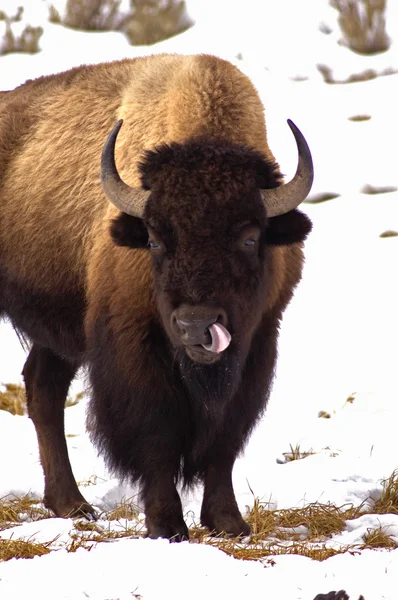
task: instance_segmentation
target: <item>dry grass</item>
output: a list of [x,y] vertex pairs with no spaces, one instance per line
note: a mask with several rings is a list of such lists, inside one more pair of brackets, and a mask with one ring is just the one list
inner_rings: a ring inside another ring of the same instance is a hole
[[54,542],[38,543],[25,540],[15,540],[11,539],[9,540],[0,540],[0,562],[9,560],[13,558],[32,558],[36,556],[40,556],[47,554],[51,551],[50,545]]
[[330,0],[331,6],[339,12],[338,20],[343,36],[342,43],[354,51],[361,54],[372,54],[386,51],[390,45],[390,40],[386,32],[385,23],[385,16],[386,0]]
[[[74,552],[79,548],[91,549],[96,544],[102,542],[108,542],[127,537],[142,537],[145,533],[144,522],[138,518],[139,512],[136,506],[124,501],[112,510],[103,514],[101,518],[111,521],[118,521],[117,526],[111,529],[111,525],[105,529],[97,523],[78,519],[74,520],[74,529],[70,537],[70,542],[66,545],[67,552]],[[37,521],[54,516],[49,510],[45,509],[39,501],[28,496],[0,499],[0,531],[26,522]],[[49,553],[56,539],[44,544],[37,543],[30,540],[18,539],[0,540],[0,560],[8,560],[12,558],[30,558],[34,556]]]
[[305,537],[308,542],[320,542],[334,534],[340,533],[345,527],[346,521],[359,517],[363,512],[363,504],[359,507],[347,506],[338,507],[332,504],[313,503],[301,508],[283,510],[270,511],[256,499],[248,517],[248,521],[252,528],[254,539],[263,539],[271,536],[275,538],[284,540],[289,539],[295,540]]
[[127,520],[129,521],[138,519],[140,512],[139,507],[134,503],[133,499],[125,499],[117,505],[110,511],[106,512],[106,519],[110,521],[116,521]]
[[0,392],[0,410],[4,410],[9,412],[15,415],[22,415],[26,414],[26,398],[25,389],[22,385],[8,383],[4,385],[5,390]]
[[68,397],[65,403],[65,408],[66,408],[77,405],[83,398],[84,396],[84,392],[79,392],[74,396]]
[[373,195],[377,194],[388,193],[397,191],[397,188],[394,186],[374,186],[369,184],[365,184],[360,190],[360,192],[369,195]]
[[62,16],[52,5],[50,12],[50,21],[59,23],[75,29],[102,31],[121,31],[125,33],[132,45],[151,44],[166,39],[184,31],[192,25],[187,16],[184,0],[130,0],[130,10],[127,14],[120,11],[120,0],[67,0],[65,12]]
[[43,27],[33,27],[29,25],[24,26],[22,30],[16,28],[14,23],[18,23],[22,20],[24,7],[18,7],[16,13],[10,16],[3,11],[0,11],[0,23],[4,20],[4,32],[0,36],[0,55],[15,52],[20,52],[35,53],[40,50],[39,41],[43,33]]
[[395,470],[390,476],[389,478],[383,481],[383,489],[380,497],[376,500],[375,500],[371,510],[372,513],[381,514],[398,514],[398,470]]
[[398,231],[392,230],[387,230],[383,232],[382,232],[379,237],[382,238],[398,237]]
[[367,114],[358,114],[350,116],[347,119],[353,122],[362,122],[367,121],[371,119],[371,116]]
[[131,0],[132,15],[130,19],[125,22],[122,29],[126,34],[132,45],[152,44],[171,37],[188,29],[192,24],[189,20],[186,11],[184,0]]
[[68,552],[75,552],[78,548],[90,549],[99,543],[112,542],[124,538],[133,538],[144,537],[145,533],[145,526],[144,521],[139,519],[137,512],[133,521],[123,517],[115,519],[115,515],[128,514],[127,503],[123,502],[120,506],[116,506],[113,510],[103,514],[102,518],[110,521],[114,520],[118,521],[118,528],[112,528],[110,523],[108,528],[102,528],[99,524],[80,520],[75,522],[75,530],[71,535],[71,540],[66,548]]
[[385,530],[381,526],[374,529],[368,529],[366,534],[364,534],[363,539],[364,541],[363,548],[384,548],[388,549],[397,548],[398,544],[392,537],[392,536],[387,534]]
[[[333,536],[342,532],[345,528],[348,520],[352,521],[365,514],[398,514],[398,469],[383,484],[383,490],[379,498],[365,508],[365,504],[355,507],[350,505],[336,506],[332,504],[313,503],[303,507],[283,510],[269,510],[268,505],[255,499],[253,507],[248,513],[247,520],[252,528],[252,535],[243,539],[212,535],[207,529],[195,526],[190,529],[190,543],[200,543],[213,546],[229,555],[242,560],[260,560],[272,563],[274,556],[289,554],[304,556],[315,560],[322,561],[338,554],[359,552],[366,548],[398,548],[398,543],[381,527],[370,528],[364,536],[362,545],[340,546],[333,545]],[[74,528],[65,547],[68,552],[74,552],[80,548],[89,550],[99,543],[110,543],[122,538],[136,538],[145,536],[145,524],[139,508],[132,499],[125,499],[111,510],[101,513],[101,522],[92,522],[79,519],[74,520]],[[45,509],[40,502],[28,496],[0,499],[0,531],[28,521],[37,521],[54,516],[51,512]],[[29,539],[25,540],[13,539],[0,541],[0,560],[8,560],[12,558],[26,558],[49,553],[57,539],[44,543],[37,543]],[[104,528],[103,521],[109,522]]]
[[[190,529],[190,543],[201,543],[215,547],[227,554],[243,560],[260,560],[272,562],[272,556],[292,554],[308,557],[320,561],[344,552],[355,553],[364,548],[389,548],[398,547],[395,542],[382,528],[371,530],[364,536],[363,546],[350,546],[334,547],[330,545],[331,537],[345,529],[346,521],[354,519],[364,514],[363,507],[324,505],[316,503],[300,508],[272,511],[267,509],[266,505],[256,500],[247,517],[253,532],[251,536],[243,539],[211,535],[207,529],[195,526]],[[145,536],[145,528],[143,519],[139,517],[139,509],[132,501],[125,500],[113,509],[102,514],[100,518],[109,521],[109,525],[104,528],[100,523],[75,520],[74,529],[66,546],[67,552],[74,552],[80,548],[89,550],[99,543],[110,543],[122,538],[136,538]],[[39,502],[26,496],[22,498],[7,499],[0,502],[0,530],[30,520],[36,521],[53,516],[50,512],[42,508]],[[7,560],[11,558],[26,558],[51,552],[55,540],[42,544],[26,540],[13,540],[0,540],[0,560]]]
[[308,543],[308,541],[302,541],[291,539],[284,541],[278,541],[267,539],[268,535],[264,540],[259,536],[254,536],[242,540],[238,538],[231,538],[219,536],[211,536],[206,530],[199,528],[194,528],[189,530],[191,543],[201,543],[215,547],[229,555],[241,560],[264,560],[266,559],[272,563],[272,557],[280,555],[298,555],[307,557],[315,560],[322,561],[333,556],[347,552],[354,553],[358,550],[354,547],[346,546],[336,548],[326,545],[326,543]]
[[284,458],[285,456],[286,462],[290,462],[303,459],[307,457],[315,454],[313,450],[312,449],[306,450],[308,451],[301,450],[300,446],[298,443],[294,448],[290,443],[290,451],[288,452],[284,452],[283,454]]
[[331,418],[331,414],[329,412],[321,410],[321,411],[318,412],[318,418],[330,419]]
[[358,82],[369,81],[381,76],[386,76],[398,73],[396,69],[389,66],[377,71],[371,68],[367,68],[352,74],[347,77],[340,78],[335,76],[333,69],[324,64],[317,64],[317,68],[323,77],[325,82],[331,84],[346,84]]
[[[0,391],[0,410],[4,410],[16,415],[27,415],[27,407],[25,387],[19,384],[7,383],[3,385],[5,391]],[[76,405],[83,397],[85,393],[81,392],[74,396],[68,397],[65,403],[65,408]]]
[[51,518],[53,515],[50,511],[44,508],[40,501],[34,499],[28,495],[21,497],[12,497],[0,498],[0,531],[6,529],[19,523],[23,523],[27,521],[37,521],[48,518]]
[[118,30],[123,17],[119,14],[120,0],[67,0],[65,7],[65,12],[62,16],[52,4],[50,7],[50,22],[62,24],[75,29],[84,30],[107,31]]

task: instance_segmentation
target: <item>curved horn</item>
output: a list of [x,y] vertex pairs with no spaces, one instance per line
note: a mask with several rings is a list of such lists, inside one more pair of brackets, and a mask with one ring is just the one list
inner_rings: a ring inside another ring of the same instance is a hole
[[291,181],[279,187],[272,189],[262,189],[261,194],[266,207],[268,216],[272,217],[284,214],[294,209],[307,197],[312,185],[314,174],[311,153],[307,143],[303,135],[294,123],[289,118],[287,122],[295,138],[298,150],[298,165],[295,175]]
[[103,190],[108,198],[120,211],[136,217],[142,218],[146,202],[150,192],[142,189],[128,186],[120,177],[117,170],[115,162],[115,147],[116,139],[123,122],[123,120],[119,120],[110,133],[104,145],[101,158],[101,181]]

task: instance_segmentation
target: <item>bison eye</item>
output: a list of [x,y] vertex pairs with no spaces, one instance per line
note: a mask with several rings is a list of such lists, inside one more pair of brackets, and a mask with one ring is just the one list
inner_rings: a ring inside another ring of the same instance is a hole
[[254,225],[249,225],[245,224],[240,233],[236,241],[236,249],[249,255],[253,257],[257,254],[259,243],[261,236],[261,232],[260,228]]
[[154,240],[150,240],[149,239],[148,244],[149,249],[155,251],[160,250],[160,245]]
[[243,245],[246,248],[253,248],[256,246],[257,242],[257,240],[252,238],[249,238],[244,240]]

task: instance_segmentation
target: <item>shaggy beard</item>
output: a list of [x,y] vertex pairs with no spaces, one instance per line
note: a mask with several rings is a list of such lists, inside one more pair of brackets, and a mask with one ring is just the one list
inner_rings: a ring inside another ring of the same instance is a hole
[[217,362],[209,364],[205,364],[197,363],[188,357],[183,349],[178,349],[176,353],[176,359],[183,384],[192,399],[194,404],[204,408],[205,412],[216,413],[224,408],[235,394],[241,379],[241,360],[238,352],[232,348],[228,348]]
[[189,412],[190,430],[190,444],[189,451],[184,455],[183,468],[184,485],[188,486],[202,477],[206,469],[206,455],[225,426],[226,413],[241,381],[241,365],[239,353],[229,348],[223,354],[218,362],[210,364],[198,364],[191,360],[182,348],[176,351],[175,360],[184,387],[190,399],[189,406],[183,408]]

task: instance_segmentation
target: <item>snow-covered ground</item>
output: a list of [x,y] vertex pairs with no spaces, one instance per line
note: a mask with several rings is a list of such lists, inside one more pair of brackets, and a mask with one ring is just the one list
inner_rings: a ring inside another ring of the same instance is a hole
[[[398,466],[395,438],[398,413],[398,237],[379,237],[386,230],[398,231],[398,191],[396,98],[398,90],[398,73],[352,84],[325,84],[318,65],[327,65],[338,81],[371,68],[378,73],[398,67],[398,51],[395,43],[386,54],[361,58],[337,43],[340,36],[334,11],[325,0],[279,1],[246,0],[243,5],[222,0],[191,0],[186,3],[197,24],[182,35],[151,47],[131,47],[119,33],[84,33],[45,23],[44,2],[30,0],[31,21],[45,24],[40,53],[33,55],[12,54],[0,57],[0,89],[9,89],[30,78],[80,64],[166,51],[186,53],[211,52],[235,62],[256,84],[266,108],[270,145],[288,180],[294,173],[297,152],[285,119],[292,118],[304,133],[312,150],[316,175],[309,201],[325,193],[339,196],[330,201],[302,205],[315,224],[306,246],[306,263],[303,280],[285,316],[280,339],[277,376],[267,412],[234,470],[234,485],[241,510],[253,505],[253,496],[270,503],[271,508],[291,508],[311,502],[355,503],[380,495],[382,483]],[[212,547],[193,543],[169,544],[166,540],[124,539],[69,553],[65,550],[74,523],[64,518],[24,524],[2,532],[0,538],[53,540],[57,551],[31,560],[13,559],[0,565],[0,598],[122,600],[137,597],[147,600],[199,598],[310,600],[318,593],[344,588],[353,600],[363,593],[365,600],[396,600],[398,585],[398,550],[367,550],[339,555],[320,562],[296,555],[274,556],[273,563],[237,560]],[[29,418],[0,411],[0,470],[0,495],[43,494],[43,480],[34,428]],[[88,501],[105,510],[137,491],[110,478],[84,432],[85,400],[66,410],[66,431],[72,465],[77,481],[92,482],[82,490]],[[0,382],[19,382],[25,355],[9,323],[0,325]],[[331,543],[336,545],[361,544],[365,531],[382,526],[398,543],[398,517],[394,515],[368,515],[350,523]],[[201,489],[183,499],[188,523],[198,521]],[[316,453],[302,460],[282,463],[283,453],[296,446]],[[389,36],[398,41],[396,3],[390,0],[388,18]],[[386,193],[364,194],[365,186],[393,189]],[[329,36],[319,30],[320,22],[329,26]],[[331,419],[318,418],[319,410],[329,412]],[[74,385],[75,392],[84,386],[82,377]],[[351,120],[358,115],[370,117],[366,120]]]

